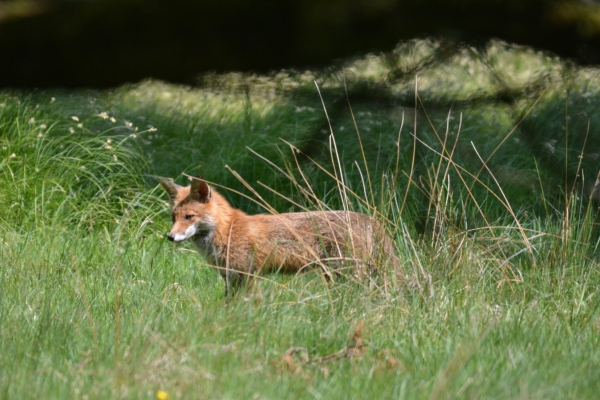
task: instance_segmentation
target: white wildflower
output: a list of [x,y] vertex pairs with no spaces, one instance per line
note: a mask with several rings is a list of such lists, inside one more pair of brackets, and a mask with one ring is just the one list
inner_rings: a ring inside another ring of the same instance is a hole
[[29,119],[28,122],[30,124],[35,124],[35,117],[34,119],[33,117]]
[[553,139],[549,141],[543,144],[543,145],[550,153],[554,153],[555,149],[555,144],[556,146],[557,140],[555,139]]
[[74,132],[75,134],[75,131],[73,127],[69,127],[69,132],[73,134]]
[[98,114],[97,115],[97,116],[103,119],[108,119],[109,117],[107,113],[108,112],[102,112]]
[[109,118],[110,122],[115,123],[116,121],[117,120],[113,117],[111,117]]
[[125,121],[125,125],[130,128],[133,126],[132,122],[130,122],[126,120]]
[[80,119],[76,116],[71,116],[71,119],[78,122],[79,120]]
[[13,152],[9,157],[9,159],[15,158],[16,156],[15,152],[14,154]]

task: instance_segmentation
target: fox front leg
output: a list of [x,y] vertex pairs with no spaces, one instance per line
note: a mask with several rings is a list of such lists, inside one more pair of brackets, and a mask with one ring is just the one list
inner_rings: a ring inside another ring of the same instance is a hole
[[242,286],[244,280],[237,271],[236,272],[230,268],[227,268],[224,273],[225,285],[225,297],[234,296],[239,290]]
[[254,277],[254,267],[255,261],[253,256],[249,254],[247,265],[248,270],[246,271],[240,272],[230,266],[225,268],[223,272],[223,276],[225,280],[225,295],[226,297],[235,295],[242,287],[250,287]]

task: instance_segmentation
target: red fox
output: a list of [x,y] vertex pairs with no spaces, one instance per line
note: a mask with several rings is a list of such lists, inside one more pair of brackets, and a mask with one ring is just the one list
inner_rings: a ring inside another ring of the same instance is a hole
[[167,179],[159,178],[160,183],[170,198],[173,226],[167,237],[170,241],[179,242],[191,239],[202,256],[219,269],[226,282],[226,297],[230,292],[230,288],[239,286],[243,277],[260,272],[276,271],[294,273],[311,266],[321,266],[331,278],[327,265],[332,265],[337,271],[342,266],[353,264],[362,269],[371,268],[389,262],[397,263],[391,239],[386,235],[382,226],[372,217],[355,212],[341,211],[323,211],[288,213],[272,215],[263,214],[249,215],[233,207],[201,177],[195,177],[190,186],[182,187]]

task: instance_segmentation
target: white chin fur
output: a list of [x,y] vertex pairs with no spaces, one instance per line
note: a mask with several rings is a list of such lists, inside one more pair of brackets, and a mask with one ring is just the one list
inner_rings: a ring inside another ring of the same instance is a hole
[[184,233],[178,233],[174,235],[174,242],[180,242],[185,240],[195,235],[197,230],[195,225],[191,225]]

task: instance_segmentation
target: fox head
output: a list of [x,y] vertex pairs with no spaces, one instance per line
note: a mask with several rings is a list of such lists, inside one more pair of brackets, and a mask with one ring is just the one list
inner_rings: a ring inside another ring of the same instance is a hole
[[179,242],[198,235],[206,236],[210,235],[214,232],[216,225],[215,218],[211,215],[212,203],[211,205],[212,190],[205,180],[199,177],[195,177],[190,186],[182,187],[167,179],[159,178],[159,182],[169,196],[172,209],[172,214],[173,226],[167,237],[170,241]]

